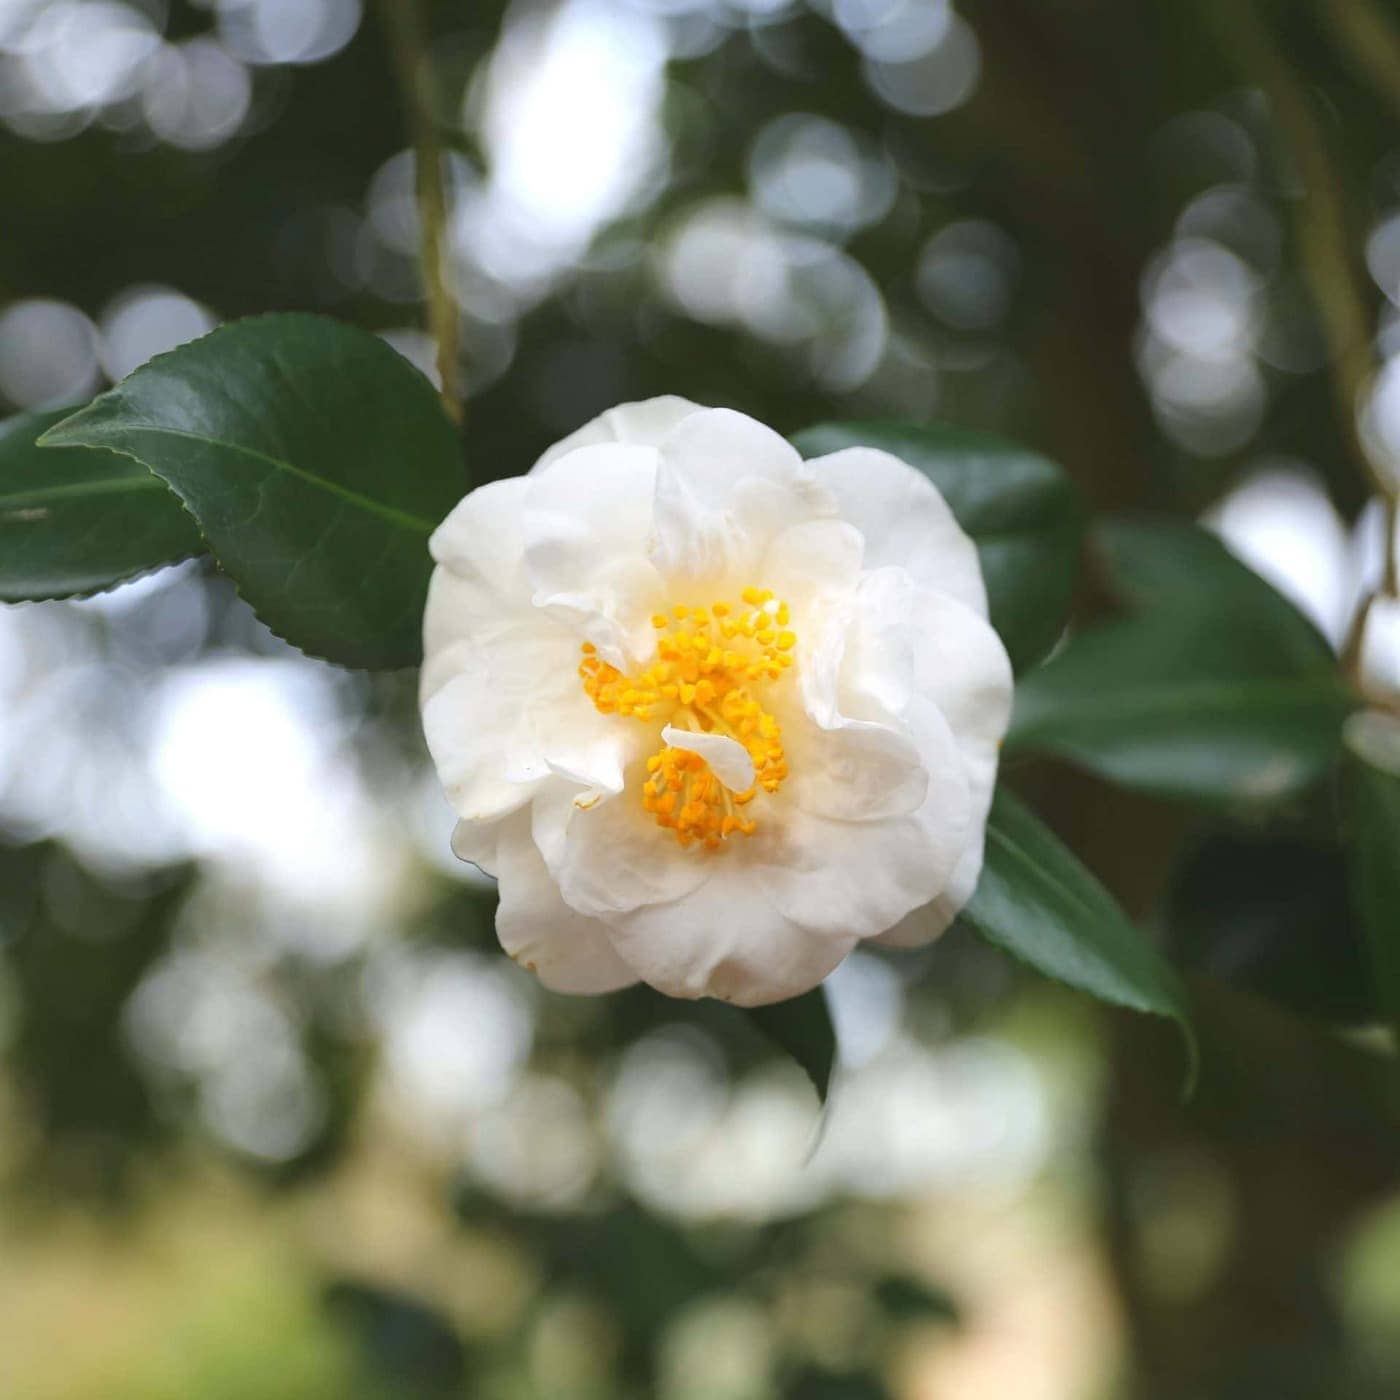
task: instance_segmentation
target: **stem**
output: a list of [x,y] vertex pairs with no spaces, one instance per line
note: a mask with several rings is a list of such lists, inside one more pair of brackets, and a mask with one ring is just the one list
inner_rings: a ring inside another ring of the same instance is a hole
[[1369,78],[1380,95],[1392,103],[1400,115],[1400,29],[1374,0],[1319,0],[1319,8],[1358,69]]
[[380,8],[410,131],[415,159],[416,195],[421,231],[420,260],[429,329],[436,346],[436,362],[444,408],[454,423],[461,424],[463,414],[459,381],[459,310],[447,282],[445,254],[446,200],[443,177],[443,160],[436,133],[434,84],[428,56],[421,0],[380,0]]
[[[1344,194],[1303,84],[1293,74],[1250,0],[1220,4],[1215,12],[1229,28],[1247,71],[1265,94],[1282,140],[1304,185],[1305,195],[1293,201],[1295,231],[1303,267],[1329,349],[1334,397],[1343,432],[1373,489],[1386,505],[1387,526],[1386,562],[1381,592],[1395,597],[1399,581],[1395,556],[1396,486],[1370,451],[1358,423],[1358,410],[1375,374],[1369,312],[1363,283],[1349,241]],[[1337,10],[1348,8],[1353,0],[1343,0]]]

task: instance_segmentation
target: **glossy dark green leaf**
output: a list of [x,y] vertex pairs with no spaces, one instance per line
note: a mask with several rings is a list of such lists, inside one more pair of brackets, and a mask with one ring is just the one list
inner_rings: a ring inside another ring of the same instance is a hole
[[141,461],[172,487],[196,518],[214,555],[265,623],[303,650],[347,665],[384,668],[413,664],[419,659],[421,615],[430,571],[427,537],[464,491],[455,436],[428,381],[374,335],[325,319],[303,315],[275,315],[237,322],[152,361],[45,435],[44,444],[113,449]]
[[1235,628],[1265,632],[1280,656],[1300,671],[1335,670],[1335,657],[1327,641],[1308,618],[1256,573],[1231,553],[1215,535],[1190,522],[1127,517],[1100,522],[1092,531],[1093,546],[1106,571],[1109,584],[1134,611],[1183,611],[1195,616],[1226,612]]
[[67,416],[70,410],[27,413],[0,423],[0,601],[12,602],[84,595],[98,592],[134,576],[199,552],[204,546],[193,519],[163,482],[138,462],[111,452],[78,449],[42,450],[35,445],[37,437]]
[[977,545],[987,586],[991,619],[1018,671],[1036,661],[1055,643],[1064,626],[1077,571],[1083,524],[1082,500],[1072,481],[1050,460],[1022,446],[982,433],[947,425],[920,426],[887,422],[822,423],[797,434],[792,441],[807,459],[853,446],[868,446],[890,452],[926,474],[945,497],[958,520]]
[[1110,584],[1136,613],[1131,619],[1086,630],[1019,686],[1008,747],[1054,753],[1123,785],[1163,795],[1211,802],[1260,803],[1291,796],[1315,781],[1338,757],[1341,724],[1354,703],[1338,678],[1336,659],[1326,641],[1294,607],[1204,530],[1179,522],[1124,520],[1097,526],[1093,537]]
[[1186,1038],[1192,1080],[1195,1072],[1196,1049],[1185,989],[1176,973],[1091,873],[1026,806],[1002,789],[995,796],[988,824],[984,869],[976,891],[961,916],[984,938],[1047,975],[1108,1003],[1176,1020]]
[[1348,1025],[1374,1020],[1375,1008],[1357,923],[1349,907],[1346,863],[1341,847],[1300,836],[1249,831],[1216,831],[1194,844],[1175,869],[1164,912],[1169,949],[1177,963],[1231,986],[1270,998],[1304,1015]]
[[801,996],[771,1005],[748,1009],[746,1013],[764,1034],[794,1059],[811,1080],[822,1103],[826,1100],[836,1053],[836,1037],[824,990],[819,986]]
[[1400,1034],[1400,720],[1374,711],[1355,716],[1346,727],[1346,785],[1349,809],[1349,855],[1354,905],[1363,930],[1377,1003],[1393,1028]]
[[1339,754],[1341,725],[1354,702],[1332,669],[1299,670],[1266,631],[1236,624],[1227,610],[1194,613],[1157,610],[1084,632],[1018,686],[1007,751],[1034,751],[1059,755],[1121,785],[1167,796],[1223,803],[1259,804],[1293,795],[1319,778]]

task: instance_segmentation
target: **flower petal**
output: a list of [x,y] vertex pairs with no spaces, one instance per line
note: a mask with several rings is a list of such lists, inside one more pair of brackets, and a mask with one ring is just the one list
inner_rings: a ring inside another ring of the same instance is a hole
[[441,652],[457,641],[485,642],[503,626],[514,627],[531,611],[530,590],[522,565],[522,513],[526,486],[523,479],[491,483],[470,493],[437,528],[429,542],[430,553],[439,562],[431,577],[424,615],[424,664],[420,677],[420,702],[427,699],[454,673],[440,663]]
[[916,745],[908,735],[883,724],[841,718],[827,729],[800,719],[783,724],[783,741],[791,773],[784,788],[794,806],[807,813],[852,823],[877,822],[910,814],[922,806],[931,782]]
[[441,682],[422,706],[422,721],[427,744],[448,799],[459,816],[475,822],[496,820],[523,805],[532,796],[534,752],[532,737],[521,719],[519,690],[491,685],[489,656],[465,641],[441,654],[451,675]]
[[548,449],[538,460],[531,473],[539,473],[555,461],[580,447],[609,442],[657,445],[682,421],[692,413],[702,410],[700,406],[677,396],[660,396],[651,399],[618,405],[608,410]]
[[628,773],[624,792],[610,797],[558,781],[541,789],[533,802],[534,838],[565,902],[582,915],[611,921],[614,915],[643,905],[669,902],[693,890],[706,876],[709,866],[702,851],[682,848],[672,833],[661,828],[644,809],[638,795],[647,774],[639,762]]
[[809,625],[817,625],[824,609],[854,593],[861,575],[864,543],[857,529],[844,520],[823,518],[783,527],[771,540],[754,574],[780,598],[791,606],[800,641]]
[[658,605],[660,580],[647,558],[657,466],[655,448],[607,443],[578,448],[529,477],[523,512],[524,562],[537,606],[574,625],[581,636],[595,643],[606,659],[622,668],[654,643],[648,620]]
[[974,824],[971,836],[942,893],[928,904],[916,910],[891,928],[870,940],[883,946],[907,948],[927,945],[945,932],[975,892],[984,861],[986,811],[974,801],[973,810]]
[[636,974],[616,955],[604,926],[571,910],[564,902],[533,840],[528,819],[522,814],[504,825],[500,835],[497,856],[500,902],[496,919],[497,937],[507,953],[528,970],[535,972],[546,987],[563,993],[592,994],[611,992],[636,982]]
[[485,643],[457,642],[434,653],[424,672],[435,688],[422,699],[422,719],[429,750],[453,808],[468,820],[495,820],[530,799],[539,783],[553,773],[565,773],[575,784],[613,793],[621,789],[625,767],[646,744],[639,727],[615,724],[597,711],[580,688],[577,676],[578,651],[571,636],[538,610],[500,627]]
[[887,452],[857,446],[808,461],[807,468],[836,497],[842,517],[858,527],[865,540],[865,567],[870,570],[893,564],[903,566],[918,584],[946,592],[984,616],[988,613],[985,588],[975,545],[959,525],[941,494],[924,475]]
[[501,820],[486,820],[476,821],[460,819],[455,824],[450,840],[451,852],[460,859],[476,866],[485,874],[494,877],[498,868],[498,850],[500,833],[505,822]]
[[[855,624],[851,603],[827,601],[802,619],[798,675],[803,710],[782,715],[784,737],[791,773],[787,788],[793,802],[811,814],[849,821],[868,821],[909,814],[925,801],[929,780],[916,743],[902,722],[846,683],[848,635]],[[803,527],[809,533],[822,527]]]
[[723,785],[736,792],[743,792],[754,784],[755,772],[752,758],[746,749],[736,741],[722,734],[683,730],[667,724],[662,731],[662,741],[669,746],[693,752],[702,757]]
[[910,719],[922,771],[928,775],[927,795],[916,812],[879,821],[841,821],[794,806],[769,828],[761,826],[755,844],[767,834],[762,849],[765,887],[781,913],[811,931],[830,935],[841,931],[866,939],[884,932],[913,910],[943,892],[971,837],[972,815],[968,783],[954,737],[936,707],[919,701],[911,708]]
[[464,579],[475,581],[499,598],[529,601],[522,567],[523,545],[523,511],[527,488],[526,478],[518,477],[488,483],[470,492],[448,515],[429,538],[429,551],[434,559]]
[[[1010,663],[999,638],[983,618],[948,595],[914,589],[908,594],[909,626],[904,638],[914,640],[909,659],[913,689],[936,704],[950,725],[963,760],[971,815],[970,838],[940,895],[928,907],[877,938],[887,946],[915,946],[932,940],[944,931],[974,892],[982,868],[986,822],[996,781],[1000,744],[1009,720],[1013,688]],[[863,581],[862,596],[868,618],[886,610],[873,604],[878,594],[888,599],[902,587],[896,578],[872,576]],[[873,656],[880,644],[867,636],[867,655]],[[885,576],[903,572],[881,571]]]
[[770,539],[781,529],[801,521],[835,514],[835,503],[803,467],[799,454],[784,439],[757,421],[728,409],[698,411],[683,420],[659,446],[660,463],[656,481],[655,532],[651,558],[665,577],[701,586],[736,577],[750,578]]
[[648,905],[608,919],[612,943],[621,957],[643,980],[668,996],[691,999],[709,996],[743,1006],[764,1005],[798,995],[814,987],[838,965],[854,945],[855,938],[844,931],[828,935],[815,934],[784,915],[773,905],[760,870],[745,864],[738,850],[708,857],[709,879],[684,897],[669,903]]

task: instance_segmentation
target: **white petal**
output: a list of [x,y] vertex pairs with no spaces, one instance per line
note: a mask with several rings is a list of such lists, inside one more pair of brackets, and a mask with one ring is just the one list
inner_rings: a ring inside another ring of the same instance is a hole
[[522,514],[527,487],[526,479],[517,477],[489,483],[470,492],[445,518],[428,541],[432,558],[467,579],[475,580],[499,596],[524,598]]
[[583,692],[577,675],[578,649],[573,639],[543,614],[536,611],[501,629],[484,645],[460,641],[438,651],[431,659],[435,687],[421,704],[425,736],[439,776],[457,813],[468,820],[494,820],[529,800],[539,783],[553,773],[565,773],[576,785],[616,792],[622,787],[624,769],[646,742],[640,726],[621,724],[599,713]]
[[772,538],[754,575],[780,599],[790,604],[800,642],[807,622],[836,600],[849,596],[856,588],[861,575],[864,541],[853,525],[839,519],[819,519],[785,527]]
[[522,508],[526,488],[523,479],[492,483],[470,493],[447,517],[430,538],[430,551],[439,564],[432,573],[424,614],[424,664],[420,677],[420,702],[427,699],[452,674],[441,665],[440,654],[453,643],[465,641],[484,642],[503,625],[515,626],[530,608],[530,592],[523,568]]
[[639,651],[650,652],[655,640],[648,620],[660,602],[660,580],[646,555],[651,535],[657,458],[655,448],[611,443],[580,447],[530,477],[523,513],[525,565],[537,605],[574,622],[582,636],[594,642],[610,662],[621,667]]
[[850,605],[828,603],[823,617],[807,617],[805,636],[799,636],[797,676],[803,711],[783,714],[783,739],[791,771],[786,790],[792,801],[806,812],[847,821],[877,820],[912,813],[924,803],[930,781],[917,745],[905,725],[895,717],[868,703],[860,713],[849,713],[862,696],[842,693],[847,639],[854,622]]
[[893,927],[868,941],[890,948],[908,948],[924,946],[940,937],[952,923],[965,898],[955,906],[951,896],[940,896],[926,905],[913,911]]
[[836,967],[854,945],[854,936],[844,931],[816,934],[780,913],[770,898],[760,871],[744,863],[742,850],[700,854],[708,865],[709,877],[695,891],[671,903],[645,906],[607,920],[618,955],[646,982],[667,995],[691,999],[708,996],[744,1006],[762,1005],[795,996],[813,988]]
[[974,839],[970,840],[948,879],[948,887],[937,898],[908,914],[894,926],[870,940],[886,948],[922,948],[944,934],[972,896],[981,874],[981,864],[986,833],[979,829]]
[[914,586],[902,569],[884,569],[863,579],[857,602],[853,649],[860,661],[852,670],[851,684],[887,702],[896,694],[917,695],[936,705],[949,724],[963,762],[969,805],[968,841],[939,896],[876,939],[887,946],[916,946],[930,941],[944,931],[974,892],[982,868],[986,821],[996,781],[1000,744],[1009,720],[1013,685],[1010,664],[999,638],[982,617],[953,598]]
[[526,803],[534,791],[528,768],[533,751],[528,732],[522,725],[518,696],[489,683],[489,659],[469,643],[458,643],[447,653],[453,673],[439,685],[421,708],[424,733],[431,756],[449,800],[458,815],[474,822],[493,821]]
[[431,574],[424,616],[424,659],[419,678],[419,696],[421,705],[460,669],[460,661],[452,660],[453,649],[464,642],[485,651],[503,640],[507,646],[513,633],[551,628],[577,650],[578,641],[565,635],[557,625],[524,602],[507,601],[483,584],[479,578],[468,578],[440,564]]
[[930,781],[913,738],[884,724],[844,719],[825,729],[797,718],[783,725],[783,742],[791,774],[783,788],[795,806],[808,813],[854,823],[880,821],[913,813],[924,803]]
[[475,865],[486,875],[494,877],[498,868],[498,844],[502,828],[508,819],[502,820],[469,821],[464,819],[456,821],[450,840],[451,849],[458,858]]
[[911,713],[922,769],[928,773],[927,796],[916,812],[880,821],[839,821],[794,807],[773,823],[763,855],[766,886],[781,913],[810,930],[831,934],[843,931],[864,939],[880,934],[943,891],[971,838],[971,806],[967,780],[954,738],[934,706],[918,704]]
[[946,592],[984,616],[987,612],[985,588],[975,546],[956,520],[946,502],[928,478],[893,455],[875,449],[855,447],[807,462],[808,469],[837,499],[842,517],[857,526],[866,541],[865,565],[868,570],[894,564],[904,567],[919,584]]
[[708,866],[703,850],[682,848],[671,832],[661,828],[642,806],[640,792],[646,773],[638,763],[628,774],[624,792],[611,796],[585,792],[561,783],[547,785],[536,797],[532,808],[535,840],[568,906],[589,917],[611,920],[615,914],[649,904],[669,902],[691,891],[706,877]]
[[989,802],[997,768],[1000,745],[1009,724],[1013,695],[1012,667],[1000,638],[983,618],[948,595],[923,591],[916,600],[915,686],[918,693],[934,702],[948,721],[967,765],[971,789],[982,805]]
[[721,734],[682,730],[668,724],[662,731],[662,740],[666,745],[698,754],[724,785],[733,791],[742,793],[755,783],[755,771],[751,756],[743,746],[733,739]]
[[610,992],[632,984],[638,978],[616,955],[604,926],[578,914],[565,904],[531,836],[529,821],[523,815],[509,821],[501,832],[497,856],[500,902],[496,922],[498,938],[507,953],[528,970],[535,972],[546,987],[564,993],[593,994]]
[[734,577],[751,577],[771,537],[784,527],[836,512],[834,500],[814,482],[794,448],[772,430],[744,415],[722,408],[694,413],[682,421],[659,446],[660,464],[656,480],[654,562],[667,580],[688,581],[698,587]]
[[661,396],[652,399],[619,405],[609,409],[569,436],[549,448],[531,470],[537,473],[577,448],[598,443],[614,442],[656,445],[690,414],[700,410],[700,406],[675,396]]

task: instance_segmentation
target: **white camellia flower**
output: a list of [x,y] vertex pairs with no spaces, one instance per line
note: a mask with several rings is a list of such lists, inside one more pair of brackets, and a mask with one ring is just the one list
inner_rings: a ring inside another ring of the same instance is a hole
[[557,991],[600,994],[642,980],[667,994],[761,1005],[810,990],[862,939],[909,947],[937,937],[972,893],[982,866],[985,825],[1013,690],[1008,657],[990,625],[978,554],[937,490],[918,472],[885,452],[853,447],[806,463],[779,435],[744,415],[668,397],[615,408],[547,451],[527,476],[490,483],[470,493],[434,533],[420,700],[428,746],[458,817],[453,850],[499,878],[498,934],[506,951]]

